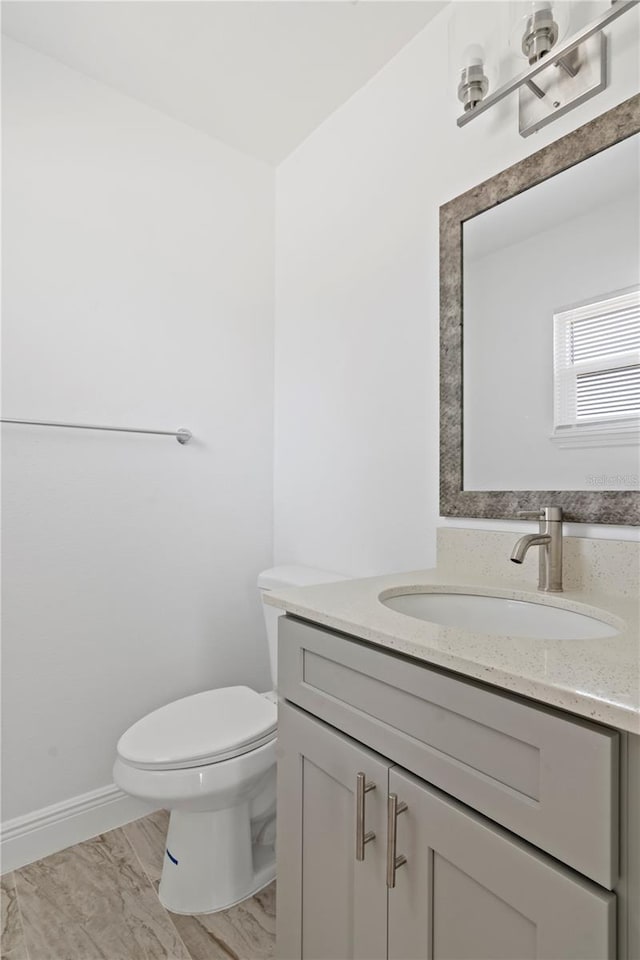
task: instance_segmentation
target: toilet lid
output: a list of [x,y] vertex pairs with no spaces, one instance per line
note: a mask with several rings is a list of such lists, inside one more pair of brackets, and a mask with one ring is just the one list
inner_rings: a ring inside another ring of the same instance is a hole
[[198,766],[237,756],[270,741],[275,737],[277,722],[277,709],[275,704],[265,697],[244,686],[236,686],[216,689],[186,697],[171,703],[147,715],[130,727],[119,740],[117,750],[121,759],[135,766],[150,769],[175,769]]

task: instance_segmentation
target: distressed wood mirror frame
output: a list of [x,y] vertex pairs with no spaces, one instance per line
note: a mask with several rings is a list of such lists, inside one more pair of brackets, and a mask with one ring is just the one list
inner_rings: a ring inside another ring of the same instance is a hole
[[633,491],[476,491],[463,489],[463,225],[465,221],[534,186],[640,131],[640,98],[639,94],[444,205],[440,209],[440,507],[442,516],[473,518],[514,518],[518,510],[533,509],[550,504],[562,506],[566,521],[635,525],[640,524],[640,493]]

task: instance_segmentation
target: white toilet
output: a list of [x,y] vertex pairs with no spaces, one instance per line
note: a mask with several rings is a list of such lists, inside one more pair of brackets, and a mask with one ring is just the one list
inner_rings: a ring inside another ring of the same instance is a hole
[[[217,688],[177,700],[145,716],[126,731],[119,740],[113,774],[115,783],[126,793],[171,811],[159,896],[164,906],[172,912],[189,914],[217,912],[243,900],[273,881],[275,872],[276,757],[277,699],[275,690],[261,695],[244,686]],[[275,588],[316,584],[344,579],[338,574],[305,567],[291,566],[268,569],[257,578],[261,594]],[[272,677],[275,688],[277,663],[277,623],[282,612],[263,603]]]

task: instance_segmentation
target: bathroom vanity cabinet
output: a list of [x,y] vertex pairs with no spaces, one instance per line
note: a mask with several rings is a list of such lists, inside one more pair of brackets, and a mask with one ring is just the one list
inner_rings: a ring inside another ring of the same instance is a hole
[[620,755],[626,756],[629,738],[614,730],[409,659],[288,615],[280,621],[278,771],[278,958],[401,960],[430,958],[582,960],[637,957],[637,919],[630,908],[639,865],[632,854],[619,859],[620,845],[627,851],[630,792],[635,781],[624,761],[621,789]]

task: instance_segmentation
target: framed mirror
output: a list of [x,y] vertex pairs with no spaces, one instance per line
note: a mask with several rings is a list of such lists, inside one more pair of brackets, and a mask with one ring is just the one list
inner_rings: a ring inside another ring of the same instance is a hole
[[638,525],[640,514],[640,94],[439,208],[440,214],[441,379],[440,384],[440,503],[442,516],[514,518],[518,510],[559,504],[568,521]]

